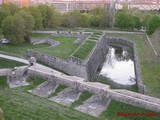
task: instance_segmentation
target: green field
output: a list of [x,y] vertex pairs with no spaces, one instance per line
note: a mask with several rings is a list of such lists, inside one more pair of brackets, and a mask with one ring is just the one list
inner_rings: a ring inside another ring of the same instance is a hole
[[151,96],[158,97],[160,98],[160,58],[156,56],[155,55],[145,35],[126,34],[119,34],[109,33],[111,34],[107,34],[107,36],[126,39],[133,41],[136,43],[137,51],[138,51],[139,61],[141,69],[141,77],[144,84],[145,86],[146,84],[146,93]]
[[14,61],[1,58],[0,59],[0,69],[3,68],[11,68],[20,66],[24,66],[25,64]]
[[[44,80],[38,79],[37,78],[38,81],[30,84],[30,86],[17,88],[15,89],[9,89],[6,83],[6,78],[4,77],[0,77],[1,82],[0,85],[0,103],[2,103],[0,106],[3,109],[5,117],[5,120],[20,120],[18,119],[25,120],[52,120],[56,120],[54,119],[61,120],[107,120],[105,119],[114,120],[129,120],[132,118],[130,117],[117,117],[117,112],[121,112],[128,113],[128,112],[132,113],[136,112],[139,113],[146,112],[144,113],[150,112],[150,111],[135,107],[118,102],[114,101],[113,100],[107,110],[102,113],[99,117],[100,118],[93,117],[89,115],[79,112],[73,109],[74,106],[81,104],[84,100],[91,96],[87,94],[82,94],[81,98],[80,96],[80,101],[75,102],[71,107],[66,107],[50,101],[49,100],[38,97],[27,92],[26,90],[30,89],[36,86],[42,82]],[[144,120],[144,117],[134,117],[134,119],[140,120]],[[145,120],[153,120],[153,118],[147,117],[145,117]],[[159,117],[154,117],[155,120],[156,120],[160,119]]]
[[[47,55],[52,56],[59,57],[65,59],[69,58],[72,53],[76,50],[79,45],[73,45],[73,42],[78,38],[74,37],[61,37],[49,36],[49,38],[53,39],[60,42],[60,45],[55,47],[41,48],[36,48],[32,50],[43,53]],[[39,36],[42,38],[41,36],[43,35]]]
[[92,50],[96,44],[96,42],[87,40],[88,41],[85,41],[83,45],[79,46],[81,47],[72,55],[83,60],[86,59],[89,54]]
[[22,44],[15,45],[13,44],[6,44],[0,45],[0,53],[9,55],[16,56],[23,58],[28,58],[27,54],[27,50],[29,49],[38,48],[42,48],[49,47],[49,45],[47,44],[39,44],[35,45],[28,43],[24,43]]
[[[80,112],[73,109],[76,105],[77,106],[87,99],[91,96],[91,94],[87,92],[83,92],[79,100],[77,100],[74,104],[69,107],[66,107],[50,101],[46,99],[42,98],[39,97],[27,92],[28,89],[31,89],[42,83],[45,80],[38,78],[34,79],[33,80],[31,76],[28,81],[30,82],[30,85],[25,87],[21,87],[13,89],[9,89],[7,84],[6,77],[0,77],[0,108],[2,108],[4,112],[5,120],[132,120],[130,119],[139,120],[159,120],[160,118],[160,117],[118,117],[116,112],[132,113],[136,112],[140,114],[143,112],[146,113],[151,111],[146,110],[136,107],[118,102],[114,101],[112,101],[107,110],[106,110],[97,118],[98,117],[93,117],[89,115]],[[4,64],[0,64],[0,68],[4,68],[6,63],[7,65],[8,63],[8,67],[14,67],[18,65],[22,66],[16,62],[3,59]],[[61,87],[56,89],[57,93],[61,91],[63,87],[62,85]]]

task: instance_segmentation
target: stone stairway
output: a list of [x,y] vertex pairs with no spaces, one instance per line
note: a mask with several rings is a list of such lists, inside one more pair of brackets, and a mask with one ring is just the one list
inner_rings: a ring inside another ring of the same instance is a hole
[[46,98],[52,93],[55,91],[58,86],[55,81],[52,81],[48,80],[44,82],[35,88],[31,90],[28,90],[28,92],[30,92],[36,95],[41,97]]
[[69,106],[74,102],[79,99],[79,98],[81,94],[81,92],[73,89],[71,88],[67,88],[65,89],[56,96],[48,99],[50,100],[60,104],[67,106]]

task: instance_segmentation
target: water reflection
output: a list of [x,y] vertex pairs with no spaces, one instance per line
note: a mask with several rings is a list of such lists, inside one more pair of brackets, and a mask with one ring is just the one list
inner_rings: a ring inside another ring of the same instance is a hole
[[112,47],[108,49],[110,50],[109,51],[106,57],[106,60],[100,73],[101,75],[110,79],[117,83],[124,85],[133,85],[137,82],[135,82],[135,78],[134,63],[132,57],[132,53],[128,52],[129,51],[125,51],[120,47]]

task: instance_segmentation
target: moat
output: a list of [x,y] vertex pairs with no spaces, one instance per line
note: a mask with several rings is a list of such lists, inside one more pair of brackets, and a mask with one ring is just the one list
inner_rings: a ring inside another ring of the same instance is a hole
[[132,51],[128,50],[130,49],[125,49],[121,47],[110,46],[109,49],[108,53],[106,57],[106,60],[100,73],[100,75],[101,75],[112,81],[122,85],[132,85],[136,84],[135,77],[134,64],[133,59],[133,55]]

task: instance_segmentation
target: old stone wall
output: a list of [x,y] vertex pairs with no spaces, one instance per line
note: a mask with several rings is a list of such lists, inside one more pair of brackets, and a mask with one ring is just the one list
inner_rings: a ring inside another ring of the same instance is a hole
[[9,74],[10,69],[0,69],[0,76],[7,76],[8,72]]
[[67,73],[71,75],[77,76],[79,77],[86,78],[87,80],[87,76],[86,67],[73,62],[68,60],[69,61],[65,60],[55,57],[51,57],[47,55],[40,53],[30,50],[29,49],[28,54],[29,56],[34,57],[38,60],[44,62],[46,64],[51,66],[52,67]]
[[105,36],[101,36],[101,37],[94,48],[91,52],[89,56],[85,62],[86,62],[86,66],[87,70],[88,78],[90,80],[94,77],[98,70],[102,70],[101,69],[106,58],[106,56],[108,52],[107,46],[107,42]]
[[145,94],[145,87],[142,82],[140,72],[141,74],[140,69],[140,68],[138,60],[138,56],[137,51],[136,44],[133,42],[126,40],[114,38],[107,38],[107,44],[112,44],[110,45],[114,44],[119,45],[123,45],[131,47],[133,49],[134,59],[134,66],[136,79],[136,83],[138,87],[139,93]]
[[25,76],[26,74],[27,76],[28,66],[23,66],[21,67],[14,67],[14,68],[9,70],[8,74],[7,74],[9,82],[11,80],[18,80]]
[[121,102],[132,105],[140,107],[154,111],[159,112],[160,112],[160,99],[159,99],[152,97],[144,95],[126,90],[113,90],[107,85],[99,83],[91,82],[85,82],[85,80],[84,79],[73,76],[69,76],[62,74],[57,73],[47,70],[49,71],[44,71],[38,68],[34,67],[30,67],[28,70],[28,74],[31,75],[36,75],[46,79],[55,80],[56,80],[57,83],[65,85],[75,89],[77,89],[80,91],[88,91],[92,92],[92,93],[97,95],[100,99],[108,98]]
[[47,55],[30,50],[28,51],[28,55],[32,57],[34,57],[38,60],[43,62],[51,66],[52,67],[65,72],[71,75],[72,75],[84,78],[88,80],[91,80],[94,75],[97,71],[98,68],[101,68],[103,63],[104,63],[107,52],[107,45],[105,36],[103,34],[99,40],[94,48],[91,52],[86,60],[84,60],[84,61],[74,57],[73,55],[70,59],[71,60],[65,60],[55,57],[51,57]]

